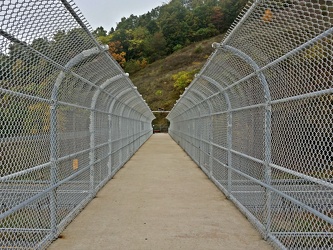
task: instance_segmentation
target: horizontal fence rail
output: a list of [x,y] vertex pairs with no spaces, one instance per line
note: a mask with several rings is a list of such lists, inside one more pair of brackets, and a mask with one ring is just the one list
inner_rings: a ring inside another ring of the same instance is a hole
[[179,99],[167,117],[170,122],[169,134],[183,148],[211,179],[238,207],[249,219],[262,235],[278,249],[333,249],[333,1],[316,0],[304,1],[289,0],[281,1],[258,1],[251,1],[235,22],[222,42],[213,44],[215,49],[205,65]]
[[124,71],[110,55],[107,46],[101,46],[90,33],[91,29],[73,2],[64,0],[32,1],[5,0],[0,3],[0,115],[0,249],[45,249],[96,194],[99,189],[112,177],[149,137],[153,132],[151,122],[155,117]]

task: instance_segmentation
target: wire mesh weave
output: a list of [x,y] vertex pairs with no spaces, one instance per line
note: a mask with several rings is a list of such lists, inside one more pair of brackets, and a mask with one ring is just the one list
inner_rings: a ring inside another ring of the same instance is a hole
[[222,42],[214,44],[216,49],[200,72],[178,101],[168,116],[171,123],[169,131],[171,135],[224,193],[236,204],[262,234],[267,239],[275,246],[282,249],[333,249],[333,243],[333,66],[333,0],[316,0],[306,1],[288,0],[268,1],[251,1],[235,22]]
[[0,248],[42,249],[47,247],[50,243],[94,196],[99,190],[152,134],[151,121],[155,118],[149,108],[125,73],[108,52],[108,48],[100,45],[90,33],[91,29],[73,2],[54,0],[37,1],[27,0],[6,0],[0,2],[0,114]]

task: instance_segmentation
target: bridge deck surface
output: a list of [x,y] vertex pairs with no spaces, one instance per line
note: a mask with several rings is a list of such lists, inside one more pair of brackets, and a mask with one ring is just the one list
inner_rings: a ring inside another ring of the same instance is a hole
[[259,234],[238,210],[207,177],[176,143],[172,140],[168,134],[154,134],[100,192],[97,196],[64,231],[59,239],[52,243],[49,249],[159,249],[247,249],[259,250],[272,249],[266,241],[262,240]]

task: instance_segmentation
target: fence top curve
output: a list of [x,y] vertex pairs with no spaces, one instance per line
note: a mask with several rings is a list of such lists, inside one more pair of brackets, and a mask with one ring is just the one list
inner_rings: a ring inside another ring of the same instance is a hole
[[333,174],[332,170],[333,102],[333,1],[315,0],[306,1],[292,0],[270,0],[266,1],[254,0],[249,2],[227,33],[223,41],[214,43],[215,50],[210,56],[204,66],[177,101],[167,118],[170,122],[169,132],[174,139],[192,158],[212,180],[240,209],[250,220],[263,236],[278,248],[285,249],[332,249],[333,225],[332,206]]

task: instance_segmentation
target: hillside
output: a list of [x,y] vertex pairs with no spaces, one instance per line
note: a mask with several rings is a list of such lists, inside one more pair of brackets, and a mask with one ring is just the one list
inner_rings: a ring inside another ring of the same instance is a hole
[[[138,88],[138,90],[146,101],[152,110],[157,110],[160,108],[166,110],[171,110],[174,104],[179,97],[180,91],[174,87],[175,81],[172,76],[182,71],[191,72],[198,71],[202,68],[210,54],[213,52],[212,43],[221,41],[224,35],[219,35],[212,38],[195,43],[177,51],[165,58],[148,65],[143,69],[129,76],[133,82]],[[162,127],[167,126],[166,114],[154,114],[158,118],[153,121],[154,126]]]

